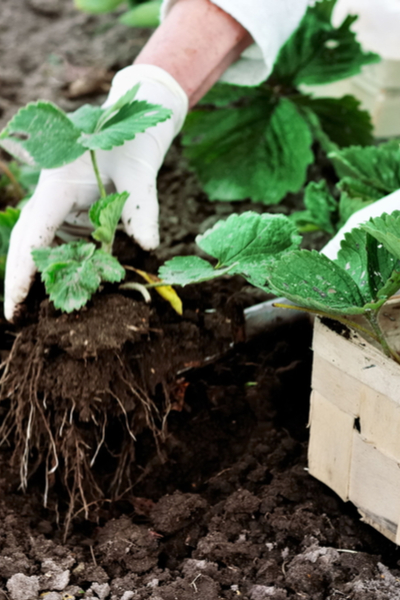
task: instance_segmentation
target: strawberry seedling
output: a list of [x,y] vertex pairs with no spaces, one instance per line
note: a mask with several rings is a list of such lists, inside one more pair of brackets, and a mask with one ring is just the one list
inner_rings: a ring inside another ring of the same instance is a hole
[[29,104],[15,115],[0,135],[0,145],[13,155],[29,164],[48,169],[59,167],[73,161],[89,150],[100,193],[100,199],[90,208],[89,217],[94,228],[92,237],[102,245],[98,249],[95,244],[82,241],[73,242],[56,248],[41,248],[33,250],[32,254],[48,293],[56,308],[69,313],[84,306],[103,281],[117,283],[125,277],[125,270],[111,254],[115,231],[121,216],[123,208],[129,194],[125,192],[107,195],[100,177],[95,151],[111,149],[133,139],[135,135],[169,118],[172,111],[145,101],[135,100],[138,85],[129,91],[109,109],[85,105],[73,113],[67,114],[50,102],[40,102]]

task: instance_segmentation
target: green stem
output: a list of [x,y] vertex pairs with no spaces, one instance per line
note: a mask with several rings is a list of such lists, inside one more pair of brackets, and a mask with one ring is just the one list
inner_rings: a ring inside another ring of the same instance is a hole
[[386,356],[393,358],[400,365],[400,357],[397,352],[392,349],[387,342],[383,333],[379,325],[378,318],[378,311],[372,311],[365,314],[365,315],[377,337],[379,342],[381,345],[384,352]]
[[368,329],[344,316],[334,315],[320,311],[315,309],[311,309],[294,305],[290,305],[279,303],[275,303],[272,305],[281,308],[296,310],[308,313],[313,315],[338,321],[348,327],[367,335],[379,343],[380,343],[380,339],[375,332]]
[[100,193],[101,198],[105,198],[107,195],[105,188],[101,179],[100,173],[97,161],[97,158],[94,150],[90,150],[90,154],[93,167],[98,185]]

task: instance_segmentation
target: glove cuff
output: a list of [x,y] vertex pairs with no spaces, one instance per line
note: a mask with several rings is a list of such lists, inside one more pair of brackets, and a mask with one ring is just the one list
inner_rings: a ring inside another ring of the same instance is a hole
[[[111,106],[122,96],[137,83],[141,84],[137,97],[143,99],[159,104],[173,111],[172,119],[174,124],[174,136],[178,134],[182,127],[188,111],[189,105],[188,96],[180,85],[168,72],[161,68],[154,65],[139,64],[129,66],[117,72],[113,79],[109,95],[106,101],[103,105],[104,108]],[[151,84],[152,87],[162,87],[159,94],[157,94],[157,99],[148,97],[143,88],[147,84]]]

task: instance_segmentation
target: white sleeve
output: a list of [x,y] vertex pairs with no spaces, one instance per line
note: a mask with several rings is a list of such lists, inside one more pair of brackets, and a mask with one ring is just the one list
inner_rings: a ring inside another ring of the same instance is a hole
[[[236,19],[252,36],[255,43],[243,52],[239,60],[229,67],[220,80],[241,85],[256,85],[265,80],[271,72],[276,58],[280,48],[298,26],[307,8],[308,0],[210,0],[216,5]],[[164,0],[161,9],[161,21],[173,5],[177,0]]]

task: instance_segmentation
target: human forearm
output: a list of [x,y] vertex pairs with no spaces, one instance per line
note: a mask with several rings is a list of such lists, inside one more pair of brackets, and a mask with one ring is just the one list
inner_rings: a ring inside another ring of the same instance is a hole
[[136,59],[134,64],[151,64],[162,68],[175,78],[189,97],[191,107],[203,96],[220,77],[224,71],[229,67],[252,42],[250,34],[235,19],[213,4],[208,0],[180,0],[171,9],[163,23],[155,32]]

